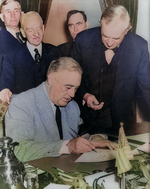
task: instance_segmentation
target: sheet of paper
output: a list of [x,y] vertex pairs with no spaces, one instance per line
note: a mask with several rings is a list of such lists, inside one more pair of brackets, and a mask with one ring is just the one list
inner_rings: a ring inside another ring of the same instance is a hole
[[96,149],[97,153],[92,151],[87,153],[82,154],[75,162],[101,162],[111,160],[116,158],[116,152],[117,152],[116,150],[112,150],[112,151],[108,149],[109,150],[105,149]]
[[138,147],[137,149],[138,149],[147,153],[150,153],[150,146],[149,142],[147,142],[143,145]]
[[90,175],[85,177],[86,182],[92,187],[93,185],[94,180],[100,178],[98,181],[98,183],[101,187],[102,182],[103,184],[104,185],[106,189],[120,189],[120,178],[115,174],[111,174],[113,175],[106,176],[102,178],[99,177],[109,174],[105,172],[100,172],[92,175]]
[[72,186],[67,185],[63,185],[50,183],[49,185],[44,188],[45,189],[68,189]]
[[[112,151],[108,149],[96,149],[98,153],[92,152],[94,151],[86,153],[85,153],[80,156],[75,162],[100,162],[112,160],[116,158],[116,152],[118,151],[114,150]],[[128,143],[137,147],[137,148],[141,150],[146,152],[150,152],[150,144],[149,146],[150,138],[150,133],[147,133],[138,135],[130,136],[126,137],[128,138],[144,142],[147,142],[143,145],[138,145],[130,143]],[[138,150],[136,149],[132,151],[133,155],[135,155],[139,154]]]
[[128,136],[127,138],[136,140],[141,141],[146,143],[142,145],[138,145],[130,142],[129,144],[134,145],[132,146],[138,147],[136,149],[132,151],[133,153],[133,155],[138,155],[139,153],[138,149],[147,153],[149,153],[150,151],[150,143],[149,145],[150,141],[150,133],[143,133],[145,134],[141,134],[132,136]]
[[127,136],[128,139],[131,139],[140,141],[145,142],[150,142],[150,133],[146,133],[142,134],[130,136]]

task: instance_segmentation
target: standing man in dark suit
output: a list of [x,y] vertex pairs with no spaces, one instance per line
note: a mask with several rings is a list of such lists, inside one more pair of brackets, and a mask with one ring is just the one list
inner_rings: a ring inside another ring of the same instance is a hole
[[10,90],[13,94],[17,94],[37,86],[46,80],[46,73],[48,68],[51,61],[59,57],[60,57],[60,53],[56,47],[50,44],[43,43],[42,40],[44,33],[44,27],[42,19],[38,13],[33,11],[32,11],[23,15],[21,21],[21,26],[24,31],[27,38],[27,42],[21,46],[19,50],[17,49],[12,49],[12,51],[6,54],[2,63],[2,71],[0,81],[0,98],[4,101],[9,101],[10,95]]
[[[0,31],[0,51],[1,61],[2,59],[3,61],[3,56],[8,53],[13,49],[19,49],[24,41],[24,39],[20,31],[20,25],[19,27],[20,19],[22,14],[21,7],[18,1],[14,0],[4,0],[0,5],[0,17],[4,24],[4,28]],[[12,94],[11,91],[8,89],[6,89],[3,93],[4,97],[6,95],[8,99]],[[0,74],[2,73],[2,69],[3,69],[2,65],[2,61],[0,63],[0,70],[1,70]]]
[[85,11],[74,10],[72,10],[68,12],[67,15],[66,27],[69,34],[70,39],[69,40],[69,41],[65,43],[58,46],[59,50],[61,51],[61,55],[64,56],[73,57],[73,43],[77,34],[82,31],[87,29],[88,27],[87,17],[85,13],[83,12]]
[[124,122],[125,128],[135,123],[136,121],[136,113],[135,109],[137,103],[145,121],[150,121],[150,66],[147,42],[139,36],[129,31],[131,27],[129,14],[123,6],[119,5],[108,6],[103,13],[101,19],[101,27],[99,27],[87,30],[79,34],[75,39],[74,50],[75,59],[79,62],[83,69],[83,78],[80,90],[80,97],[85,101],[85,105],[81,107],[83,120],[85,124],[85,130],[90,133],[105,132],[114,132],[117,136],[120,122]]
[[18,45],[19,47],[21,43],[24,42],[24,39],[22,35],[21,34],[19,25],[21,14],[22,14],[21,7],[18,1],[14,0],[5,0],[1,3],[0,8],[0,17],[2,21],[3,21],[5,26],[0,32],[0,46],[4,53],[10,52],[9,51],[13,48],[17,48]]

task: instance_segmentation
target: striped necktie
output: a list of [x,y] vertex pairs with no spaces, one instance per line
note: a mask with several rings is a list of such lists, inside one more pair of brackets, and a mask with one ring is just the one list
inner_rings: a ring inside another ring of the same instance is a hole
[[37,64],[40,63],[41,57],[37,48],[34,49],[35,53],[35,61]]

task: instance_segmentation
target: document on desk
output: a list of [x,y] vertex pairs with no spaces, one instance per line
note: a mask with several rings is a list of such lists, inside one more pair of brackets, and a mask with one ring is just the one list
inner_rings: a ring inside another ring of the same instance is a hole
[[150,142],[150,133],[143,133],[145,134],[140,134],[131,136],[127,136],[127,139],[131,139],[143,142],[147,143],[145,142]]
[[96,149],[97,153],[93,151],[82,154],[75,162],[102,162],[112,160],[116,158],[116,154],[117,152],[116,150],[102,149]]
[[142,145],[140,145],[129,142],[129,144],[136,147],[137,148],[132,151],[134,155],[140,154],[139,153],[139,151],[144,151],[142,152],[150,153],[150,133],[143,133],[145,134],[141,134],[132,136],[128,136],[127,138],[143,142],[145,143]]
[[[102,162],[112,160],[116,158],[116,154],[117,152],[116,150],[112,150],[112,151],[108,149],[97,149],[95,150],[99,153],[96,153],[92,151],[93,152],[88,152],[81,155],[75,162]],[[144,151],[148,153],[150,152],[150,143],[149,145],[150,139],[150,133],[144,133],[146,134],[141,134],[132,136],[128,136],[127,139],[131,139],[143,142],[146,142],[142,145],[140,145],[134,144],[129,142],[129,144],[133,145],[138,148],[136,148],[136,149],[132,151],[133,155],[135,155],[139,153],[137,149]]]

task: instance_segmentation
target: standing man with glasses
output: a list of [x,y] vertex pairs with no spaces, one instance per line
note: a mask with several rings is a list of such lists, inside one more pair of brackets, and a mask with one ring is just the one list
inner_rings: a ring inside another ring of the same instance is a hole
[[12,94],[17,94],[37,86],[46,80],[46,76],[47,70],[51,61],[55,59],[60,57],[60,53],[56,47],[50,44],[43,43],[42,41],[44,33],[44,27],[43,22],[41,17],[37,12],[31,11],[22,16],[21,21],[21,26],[27,38],[27,39],[26,43],[21,46],[19,50],[17,49],[12,49],[10,53],[7,53],[4,57],[2,64],[3,69],[1,74],[0,81],[0,99],[4,101],[9,101],[10,97],[10,92],[14,93]]
[[130,32],[131,26],[130,21],[130,17],[126,9],[120,5],[113,5],[106,8],[101,17],[101,27],[94,28],[84,31],[76,36],[74,47],[74,52],[75,58],[83,68],[83,77],[81,86],[78,95],[85,103],[83,107],[81,104],[81,116],[83,119],[85,125],[82,132],[97,133],[97,132],[112,133],[118,136],[118,129],[120,126],[120,122],[124,122],[124,128],[129,127],[136,123],[136,103],[137,103],[145,121],[150,121],[150,66],[148,48],[147,42],[139,36]]

